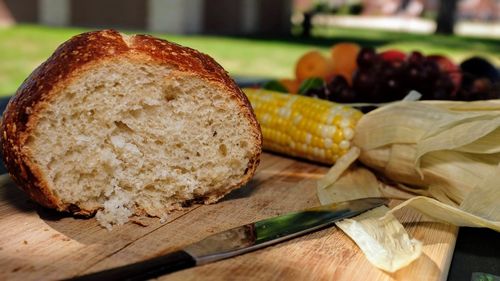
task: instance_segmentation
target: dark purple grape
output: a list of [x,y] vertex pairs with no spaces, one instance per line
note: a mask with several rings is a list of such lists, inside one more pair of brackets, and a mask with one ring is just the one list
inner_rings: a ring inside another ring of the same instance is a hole
[[396,72],[398,72],[403,69],[406,65],[407,64],[403,61],[395,60],[396,61],[391,61],[390,63],[390,67]]
[[349,87],[350,88],[346,88],[339,93],[338,96],[339,102],[348,103],[353,103],[358,101],[355,92]]
[[[391,94],[395,94],[393,95],[400,96],[397,94],[400,94],[401,85],[400,80],[392,78],[394,79],[389,79],[385,81],[384,86],[384,88],[388,90],[390,93]],[[404,98],[404,95],[403,96]]]
[[472,91],[473,93],[477,93],[478,98],[483,99],[488,97],[488,92],[492,89],[492,85],[491,81],[487,78],[479,78],[474,80],[472,87]]
[[422,64],[422,66],[421,79],[427,81],[436,79],[440,76],[441,72],[439,67],[437,63],[435,61],[426,59]]
[[381,68],[378,72],[377,79],[380,86],[380,91],[384,95],[381,97],[381,101],[390,101],[399,100],[403,98],[407,94],[409,90],[408,86],[411,85],[408,81],[406,73],[407,67],[407,63],[403,61],[393,61],[389,62],[384,62]]
[[353,79],[353,88],[357,91],[362,92],[360,93],[367,92],[368,92],[371,88],[372,90],[377,82],[372,72],[368,71],[357,71],[354,76]]
[[376,72],[371,71],[367,70],[358,70],[355,74],[353,78],[353,87],[354,93],[358,96],[358,100],[364,102],[381,102],[382,98],[379,91],[380,87],[380,81],[376,75]]
[[456,100],[466,101],[470,101],[474,100],[473,93],[470,92],[470,90],[460,88],[457,94]]
[[344,77],[340,75],[336,75],[326,87],[330,94],[329,100],[344,103],[351,103],[356,101],[356,96],[354,92],[349,85],[347,81]]
[[358,68],[369,68],[375,64],[376,64],[379,59],[374,48],[370,47],[363,47],[359,52],[357,58],[357,62]]
[[340,75],[335,75],[331,81],[327,84],[327,88],[331,90],[331,91],[335,93],[337,89],[348,87],[350,86],[344,76]]
[[438,90],[442,90],[448,93],[449,97],[454,88],[454,86],[453,82],[448,74],[444,73],[443,73],[440,78],[436,79],[434,85],[434,89]]
[[485,77],[489,79],[493,82],[499,80],[500,80],[500,73],[490,62],[483,58],[479,57],[472,57],[462,62],[460,65],[461,70],[465,73],[468,73],[478,78]]
[[407,58],[407,63],[411,65],[415,65],[421,64],[424,60],[425,59],[421,52],[415,51],[414,51],[410,53]]
[[487,98],[488,99],[500,99],[500,81],[496,81],[496,82],[492,84],[492,87]]
[[394,61],[392,62],[383,62],[380,69],[377,73],[378,77],[382,80],[398,79],[401,75],[401,70],[403,69],[403,65],[404,63],[400,61]]
[[436,88],[438,89],[434,89],[432,95],[432,99],[437,100],[449,100],[452,98],[449,96],[449,92],[443,89]]
[[422,82],[420,80],[420,74],[423,68],[419,65],[407,65],[405,69],[402,72],[402,83],[407,86],[406,87],[410,89],[417,90],[419,89]]

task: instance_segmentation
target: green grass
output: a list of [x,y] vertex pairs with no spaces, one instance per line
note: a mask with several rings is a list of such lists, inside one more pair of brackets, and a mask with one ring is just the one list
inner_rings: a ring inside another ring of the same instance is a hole
[[[318,37],[311,39],[302,39],[294,37],[278,38],[270,38],[254,37],[250,38],[236,37],[171,35],[156,35],[184,45],[189,46],[211,55],[233,75],[244,76],[269,77],[292,77],[295,62],[300,55],[313,48],[320,49],[326,53],[331,45],[337,42],[348,41],[357,42],[364,46],[372,46],[380,49],[397,48],[405,51],[420,50],[426,54],[436,53],[447,54],[457,62],[472,55],[481,55],[487,57],[495,64],[500,65],[500,40],[459,37],[455,36],[449,37],[433,35],[419,35],[367,30],[341,29],[335,28],[323,29],[319,28],[313,31]],[[0,96],[11,95],[33,69],[46,59],[58,45],[74,35],[88,30],[80,28],[58,28],[30,25],[19,25],[0,29]]]

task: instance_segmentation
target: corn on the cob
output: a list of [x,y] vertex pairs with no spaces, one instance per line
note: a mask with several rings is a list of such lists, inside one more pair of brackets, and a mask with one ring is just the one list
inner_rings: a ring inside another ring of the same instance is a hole
[[363,113],[350,107],[327,101],[304,96],[285,94],[259,89],[243,89],[253,107],[262,130],[264,142],[264,149],[296,157],[300,157],[327,164],[332,164],[350,148],[352,139],[354,135],[354,128]]

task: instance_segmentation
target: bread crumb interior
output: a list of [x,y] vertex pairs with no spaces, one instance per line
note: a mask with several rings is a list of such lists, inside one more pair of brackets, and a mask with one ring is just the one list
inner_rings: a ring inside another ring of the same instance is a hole
[[121,59],[104,63],[79,75],[51,101],[41,114],[39,121],[27,143],[36,163],[40,166],[55,194],[65,203],[75,204],[87,209],[101,208],[96,217],[107,227],[126,222],[128,217],[139,210],[145,210],[149,215],[164,217],[168,209],[179,207],[182,202],[217,191],[223,191],[239,182],[245,173],[250,159],[255,153],[255,138],[250,122],[242,113],[236,101],[223,92],[221,88],[212,86],[199,77],[182,75],[163,66]]

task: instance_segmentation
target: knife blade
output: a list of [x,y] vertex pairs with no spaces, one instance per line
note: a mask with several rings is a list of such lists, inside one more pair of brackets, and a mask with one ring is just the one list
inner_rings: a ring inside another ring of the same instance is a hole
[[181,249],[162,256],[131,264],[69,279],[73,281],[106,280],[145,280],[176,271],[224,259],[249,252],[321,229],[332,225],[339,220],[355,216],[374,208],[388,204],[388,199],[382,198],[363,198],[320,206],[267,219],[240,226],[208,236],[204,239],[189,245]]

